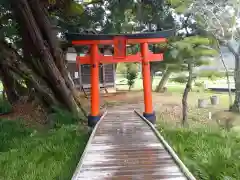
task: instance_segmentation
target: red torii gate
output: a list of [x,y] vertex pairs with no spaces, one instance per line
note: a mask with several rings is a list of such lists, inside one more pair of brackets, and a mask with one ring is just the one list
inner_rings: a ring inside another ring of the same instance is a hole
[[[88,118],[88,125],[92,127],[97,123],[100,118],[99,83],[99,63],[108,63],[131,62],[138,62],[142,63],[143,86],[144,90],[144,96],[145,110],[143,114],[144,117],[154,124],[156,120],[155,112],[153,111],[152,98],[151,80],[150,69],[149,61],[159,61],[163,60],[163,54],[154,54],[149,51],[148,44],[151,43],[157,43],[166,42],[166,38],[173,35],[174,32],[171,30],[163,31],[151,33],[128,34],[118,35],[107,35],[101,34],[95,35],[88,35],[73,33],[67,33],[66,36],[67,40],[71,41],[73,45],[90,45],[90,53],[83,57],[77,56],[76,58],[77,64],[91,64],[91,112]],[[114,45],[114,56],[104,56],[99,52],[98,45]],[[126,44],[140,44],[141,48],[141,53],[137,53],[136,55],[127,55],[126,50]]]

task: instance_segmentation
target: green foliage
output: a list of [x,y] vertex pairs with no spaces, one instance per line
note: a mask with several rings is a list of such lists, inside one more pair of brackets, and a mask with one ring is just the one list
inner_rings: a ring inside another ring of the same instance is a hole
[[[190,36],[192,37],[180,38],[173,38],[167,45],[166,52],[165,50],[164,56],[164,60],[163,65],[164,63],[166,68],[167,66],[169,71],[176,72],[188,71],[188,64],[190,64],[194,67],[196,67],[210,64],[211,60],[211,57],[216,55],[217,51],[213,50],[211,47],[211,43],[209,39],[204,37],[198,36]],[[187,76],[180,75],[180,76],[171,79],[171,81],[177,82],[182,84],[187,83]],[[195,74],[194,78],[195,80],[196,76]]]
[[208,38],[197,36],[190,36],[192,37],[187,37],[181,40],[177,40],[172,42],[169,46],[169,51],[167,54],[167,58],[170,59],[178,65],[179,69],[184,70],[182,71],[187,70],[187,64],[191,63],[194,67],[196,67],[204,65],[209,65],[211,62],[211,58],[217,55],[217,51],[211,48],[211,42]]
[[126,63],[126,75],[127,83],[129,87],[129,89],[130,91],[133,86],[137,77],[138,73],[137,68],[137,64],[133,63]]
[[113,0],[115,1],[109,1],[107,6],[105,8],[111,12],[112,13],[106,14],[105,15],[105,16],[107,19],[106,23],[102,24],[102,32],[105,33],[116,33],[131,32],[134,28],[135,30],[135,25],[128,22],[132,21],[135,22],[136,22],[136,10],[135,5],[136,5],[132,0],[128,1],[126,0],[117,1]]
[[210,45],[210,40],[207,38],[199,36],[190,36],[192,37],[188,37],[184,38],[182,42],[184,43],[188,43],[194,45],[192,46],[205,45],[207,46]]
[[4,39],[7,38],[7,39],[12,41],[16,43],[17,42],[19,42],[21,38],[19,38],[18,33],[18,26],[15,20],[14,18],[13,20],[13,16],[11,12],[10,10],[9,12],[10,4],[9,2],[4,0],[0,5],[0,39]]
[[70,14],[73,15],[82,15],[83,12],[84,14],[84,8],[82,4],[77,3],[73,1],[70,3],[69,14],[70,16]]
[[193,1],[191,0],[183,0],[185,1],[179,0],[167,0],[168,4],[173,8],[174,8],[175,12],[180,14],[184,14],[182,13],[186,12],[187,8],[190,6]]
[[72,2],[71,2],[67,9],[67,13],[55,13],[51,15],[55,18],[57,18],[58,24],[58,25],[62,30],[63,32],[68,31],[73,32],[77,32],[77,33],[81,32],[81,29],[85,30],[87,29],[91,29],[96,30],[96,28],[100,26],[101,28],[103,25],[103,21],[105,14],[106,16],[103,6],[100,5],[102,4],[95,1],[92,1],[92,6],[85,5],[87,4],[85,3],[80,4]]
[[132,45],[132,46],[127,48],[127,54],[129,55],[134,54],[138,54],[136,53],[140,52],[140,46],[138,45]]
[[211,43],[209,39],[204,37],[196,36],[191,36],[193,37],[188,37],[181,39],[177,38],[172,40],[168,45],[167,49],[164,54],[165,59],[167,64],[176,64],[178,65],[174,67],[179,67],[180,70],[186,70],[186,63],[193,63],[194,66],[197,66],[206,65],[210,63],[210,58],[216,55],[217,55],[217,51],[211,48]]
[[15,121],[4,120],[0,119],[0,175],[1,173],[0,180],[13,180],[17,179],[32,180],[37,180],[56,179],[63,180],[70,179],[84,149],[88,138],[87,132],[81,130],[76,126],[72,125],[68,126],[63,126],[59,129],[55,129],[45,132],[40,132],[34,129],[25,126],[19,120]]
[[206,127],[192,128],[187,129],[179,128],[172,128],[166,124],[161,130],[161,132],[170,144],[180,157],[183,162],[189,169],[197,179],[208,180],[212,179],[217,180],[230,179],[235,180],[239,179],[240,175],[240,160],[239,162],[240,151],[238,150],[240,147],[240,138],[235,134],[222,131],[218,130],[213,130]]

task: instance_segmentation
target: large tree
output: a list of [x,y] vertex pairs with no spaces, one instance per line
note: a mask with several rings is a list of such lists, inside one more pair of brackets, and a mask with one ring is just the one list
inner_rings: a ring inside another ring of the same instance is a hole
[[[15,27],[16,33],[11,36],[6,36],[4,30],[4,24],[1,28],[3,35],[0,40],[1,53],[0,68],[2,68],[6,71],[2,71],[2,78],[4,86],[7,87],[6,79],[10,80],[9,75],[17,80],[23,80],[27,88],[32,90],[46,107],[60,106],[78,115],[82,112],[86,114],[82,107],[73,83],[68,75],[66,67],[65,68],[64,54],[60,46],[59,40],[56,35],[51,22],[52,17],[58,17],[58,19],[65,19],[62,17],[73,16],[68,9],[72,9],[76,12],[83,13],[83,5],[77,4],[70,1],[55,1],[57,4],[50,4],[46,1],[36,0],[21,0],[17,1],[14,0],[10,1],[5,1],[1,6],[1,21],[7,20],[7,22],[11,22]],[[18,37],[18,41],[11,39],[11,37]],[[7,76],[8,74],[8,78],[3,78]]]

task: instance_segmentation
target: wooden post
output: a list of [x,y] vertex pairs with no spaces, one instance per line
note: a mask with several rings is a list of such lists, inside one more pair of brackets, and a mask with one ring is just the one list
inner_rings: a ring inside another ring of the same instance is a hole
[[145,112],[143,113],[144,117],[154,124],[155,124],[156,119],[155,114],[153,110],[152,99],[152,94],[151,81],[150,64],[148,54],[149,54],[148,43],[141,43],[141,47],[142,63],[142,68],[143,82],[144,98],[145,108]]

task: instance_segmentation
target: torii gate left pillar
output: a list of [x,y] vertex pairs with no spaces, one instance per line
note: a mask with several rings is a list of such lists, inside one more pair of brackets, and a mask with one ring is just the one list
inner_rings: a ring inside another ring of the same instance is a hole
[[95,125],[100,119],[100,104],[99,85],[99,53],[98,46],[97,44],[93,44],[91,45],[90,54],[91,72],[91,113],[88,117],[88,125],[91,127],[95,126]]
[[[100,99],[99,88],[99,63],[108,63],[131,62],[138,62],[142,64],[144,99],[145,110],[143,116],[147,119],[152,123],[155,124],[156,118],[152,103],[152,92],[150,70],[150,61],[159,61],[163,60],[163,54],[154,54],[150,52],[148,47],[148,43],[157,43],[166,42],[166,39],[162,37],[162,33],[158,34],[150,34],[151,37],[147,37],[147,34],[121,35],[85,35],[75,34],[75,39],[81,39],[79,40],[73,40],[72,43],[74,45],[90,45],[90,54],[83,57],[77,56],[77,64],[91,64],[91,111],[88,117],[88,126],[93,127],[100,119],[100,104],[99,97]],[[105,56],[99,53],[98,46],[100,44],[105,45],[114,44],[114,56]],[[134,55],[126,55],[126,44],[140,44],[141,48],[141,52]]]

